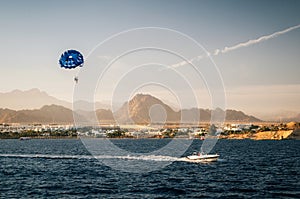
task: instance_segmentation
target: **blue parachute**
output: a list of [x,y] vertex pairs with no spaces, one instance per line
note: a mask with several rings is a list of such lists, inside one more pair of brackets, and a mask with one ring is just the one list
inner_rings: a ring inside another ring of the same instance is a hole
[[75,50],[66,50],[61,56],[59,60],[59,63],[62,68],[71,69],[78,67],[82,67],[84,62],[84,60],[83,55],[79,52]]

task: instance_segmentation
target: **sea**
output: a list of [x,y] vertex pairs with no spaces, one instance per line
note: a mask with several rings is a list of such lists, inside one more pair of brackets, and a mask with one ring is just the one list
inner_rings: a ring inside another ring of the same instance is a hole
[[[179,157],[162,156],[158,157],[147,155],[147,152],[166,145],[171,141],[167,139],[116,139],[111,142],[124,150],[146,153],[141,156],[130,156],[116,155],[93,157],[81,139],[37,139],[25,140],[7,139],[0,141],[0,198],[300,198],[300,141],[292,140],[273,141],[269,140],[262,141],[246,140],[218,140],[212,152],[220,155],[219,161],[208,163],[195,163],[184,161]],[[134,161],[138,172],[126,171],[102,162],[101,159],[114,159],[115,164]],[[203,141],[194,139],[183,155],[184,156],[198,150]],[[160,162],[169,163],[152,170],[143,171],[139,168],[140,164],[136,164],[141,161],[145,162],[151,169],[153,165],[161,165]]]

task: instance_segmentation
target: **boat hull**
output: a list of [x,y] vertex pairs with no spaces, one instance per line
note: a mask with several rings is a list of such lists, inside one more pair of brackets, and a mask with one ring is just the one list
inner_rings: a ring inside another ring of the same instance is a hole
[[202,155],[191,155],[186,157],[187,160],[193,162],[213,162],[218,160],[219,156],[218,154],[209,154],[205,155],[201,154]]

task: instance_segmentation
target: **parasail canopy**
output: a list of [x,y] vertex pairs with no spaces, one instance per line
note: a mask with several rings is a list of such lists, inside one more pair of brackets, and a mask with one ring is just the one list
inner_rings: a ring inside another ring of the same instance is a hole
[[84,62],[83,55],[79,52],[75,50],[66,50],[61,56],[59,60],[59,63],[62,68],[71,69],[78,67],[82,67]]

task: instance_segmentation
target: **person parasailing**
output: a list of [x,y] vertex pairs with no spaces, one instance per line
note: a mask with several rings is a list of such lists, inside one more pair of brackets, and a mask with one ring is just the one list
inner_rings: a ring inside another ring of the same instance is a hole
[[[84,61],[83,55],[79,52],[80,51],[70,49],[70,50],[65,51],[61,56],[59,60],[59,65],[60,63],[61,68],[70,69],[74,69],[78,67],[83,67]],[[79,80],[77,76],[75,76],[74,79],[75,83],[78,83],[78,79]]]

